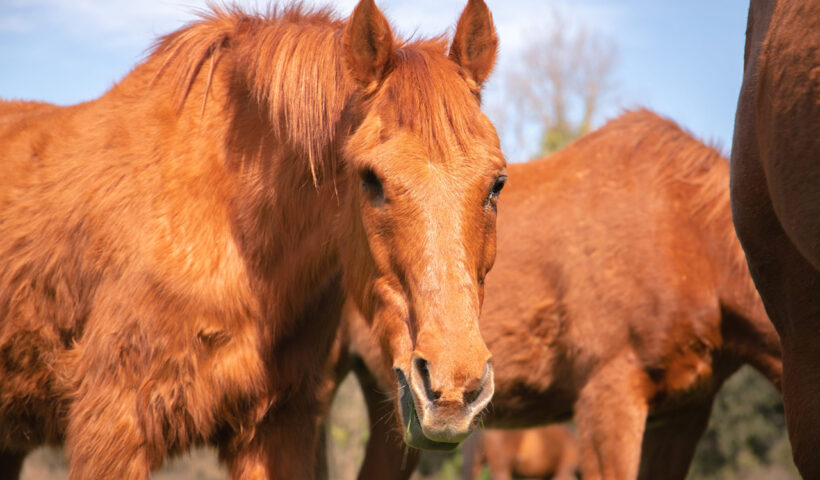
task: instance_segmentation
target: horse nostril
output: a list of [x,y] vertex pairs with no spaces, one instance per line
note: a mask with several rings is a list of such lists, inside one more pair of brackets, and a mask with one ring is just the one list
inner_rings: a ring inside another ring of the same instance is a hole
[[476,401],[479,396],[482,392],[484,387],[482,386],[478,388],[479,389],[464,392],[463,397],[463,401],[465,405],[470,405]]
[[471,405],[477,401],[486,391],[487,386],[489,386],[490,395],[492,394],[493,386],[493,369],[489,359],[485,365],[484,373],[480,381],[480,385],[476,389],[465,391],[463,394],[462,399],[465,405]]
[[423,357],[416,357],[414,360],[415,367],[419,374],[422,380],[426,396],[431,401],[437,401],[441,396],[441,392],[432,390],[428,363]]

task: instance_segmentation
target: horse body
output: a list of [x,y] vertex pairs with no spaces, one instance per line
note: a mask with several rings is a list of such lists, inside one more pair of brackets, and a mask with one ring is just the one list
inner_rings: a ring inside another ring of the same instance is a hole
[[820,1],[754,0],[750,2],[746,39],[743,80],[738,101],[731,160],[731,189],[733,220],[757,288],[782,341],[783,348],[784,406],[795,462],[804,478],[820,478],[820,465],[815,447],[820,443],[820,351],[817,346],[820,341],[820,231],[820,165],[820,28]]
[[[728,164],[715,152],[692,139],[672,124],[644,111],[623,116],[555,156],[510,172],[514,185],[506,194],[499,231],[499,261],[487,284],[487,300],[482,316],[482,333],[498,360],[496,371],[497,394],[491,409],[489,425],[523,426],[557,420],[573,411],[579,430],[584,478],[684,478],[699,435],[705,429],[713,396],[724,380],[743,363],[751,363],[779,387],[780,373],[779,346],[752,285],[732,228],[726,188]],[[673,427],[686,415],[692,432]],[[670,437],[684,445],[670,445]]]
[[[456,60],[446,58],[441,40],[395,44],[387,23],[371,0],[363,0],[348,22],[294,7],[260,18],[235,10],[219,10],[160,40],[150,57],[99,99],[69,107],[20,102],[0,103],[0,259],[0,460],[15,464],[37,444],[66,442],[70,458],[70,478],[144,478],[170,454],[177,454],[200,442],[217,444],[233,478],[313,478],[313,453],[323,410],[322,380],[346,292],[377,326],[391,321],[384,308],[412,310],[413,343],[390,343],[395,333],[386,327],[379,336],[409,378],[412,357],[424,349],[434,381],[448,381],[445,392],[483,388],[479,410],[492,394],[492,372],[487,373],[489,355],[477,331],[480,280],[493,263],[495,218],[493,189],[503,165],[493,127],[479,112],[477,94],[493,63],[495,44],[473,45],[476,35],[495,35],[484,2],[470,1],[464,15],[475,29],[456,31],[453,49],[470,51]],[[428,441],[458,442],[470,428],[472,404],[454,412],[433,402],[415,417]],[[426,227],[438,225],[430,207],[445,198],[462,206],[445,221],[461,226],[451,239],[399,221],[411,207],[425,214]],[[435,332],[453,336],[466,355],[448,363],[436,357]],[[439,310],[430,315],[422,297],[410,295],[419,276],[427,289],[438,289]],[[459,264],[442,260],[431,268],[425,258],[442,240],[465,248],[448,248]],[[383,249],[412,242],[420,258],[392,258],[385,267]],[[430,109],[421,114],[406,105],[409,84],[423,101]],[[416,180],[427,202],[395,187]],[[400,266],[403,283],[391,282]],[[452,153],[469,139],[472,147]],[[406,209],[393,213],[384,203]]]
[[[510,166],[510,185],[499,207],[498,260],[486,283],[486,299],[481,319],[481,332],[494,355],[496,393],[483,421],[488,428],[517,428],[574,418],[578,428],[582,473],[585,479],[685,478],[697,441],[707,424],[712,401],[723,381],[747,362],[780,387],[780,347],[743,261],[743,253],[732,229],[728,193],[728,164],[718,153],[690,137],[672,123],[646,111],[628,113],[546,159]],[[384,375],[359,329],[359,321],[347,319],[352,345],[378,377]],[[386,440],[374,439],[378,445],[391,445]]]
[[[237,217],[241,202],[270,194],[250,182],[258,180],[263,172],[248,172],[241,180],[225,155],[224,143],[238,123],[254,124],[249,110],[226,122],[216,101],[200,115],[201,104],[186,103],[179,114],[165,89],[150,87],[161,60],[155,59],[140,67],[101,99],[70,108],[35,112],[6,128],[2,143],[9,159],[2,186],[4,202],[2,253],[7,265],[3,272],[2,340],[4,359],[2,380],[4,445],[27,450],[42,442],[60,442],[65,434],[82,436],[82,441],[99,445],[117,423],[146,424],[145,432],[136,437],[119,436],[120,448],[109,452],[90,449],[85,459],[73,448],[72,462],[111,470],[71,471],[82,478],[105,477],[119,471],[138,474],[117,462],[145,463],[155,468],[165,455],[212,439],[220,429],[243,430],[257,424],[274,394],[263,387],[272,382],[279,391],[295,390],[311,380],[275,371],[285,359],[280,342],[294,340],[292,331],[337,272],[332,233],[331,184],[314,191],[308,165],[284,151],[267,151],[273,163],[295,162],[301,172],[247,160],[246,168],[270,168],[277,197],[271,203],[285,207],[280,215]],[[210,96],[230,98],[227,82],[213,81]],[[274,351],[270,373],[265,374],[263,351]],[[326,334],[314,339],[320,353],[332,337]],[[312,366],[290,352],[292,360],[310,373]],[[98,411],[102,399],[122,412]],[[154,444],[155,452],[139,453],[144,443]],[[298,211],[287,203],[301,200]],[[264,240],[279,248],[259,245]],[[244,130],[243,135],[265,135]]]

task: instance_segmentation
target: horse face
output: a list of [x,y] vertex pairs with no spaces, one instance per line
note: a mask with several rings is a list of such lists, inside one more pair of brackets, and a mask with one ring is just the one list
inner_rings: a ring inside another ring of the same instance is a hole
[[504,164],[495,130],[479,108],[478,92],[493,64],[497,43],[489,11],[481,0],[471,0],[463,13],[447,59],[440,43],[428,42],[395,48],[387,22],[371,1],[363,0],[352,15],[345,38],[347,68],[360,88],[359,96],[361,121],[345,147],[351,220],[347,244],[341,242],[347,288],[371,325],[395,371],[399,412],[411,445],[422,448],[452,448],[468,435],[477,414],[486,406],[493,394],[493,372],[489,353],[480,334],[478,320],[483,294],[483,281],[495,258],[496,201],[505,181]]

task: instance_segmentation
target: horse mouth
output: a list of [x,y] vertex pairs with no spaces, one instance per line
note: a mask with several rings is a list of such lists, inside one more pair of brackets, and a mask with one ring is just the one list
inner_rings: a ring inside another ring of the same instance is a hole
[[460,442],[444,442],[432,440],[425,436],[422,429],[411,390],[403,373],[397,369],[397,375],[400,387],[400,396],[399,403],[405,443],[411,447],[424,450],[451,451],[455,449],[459,446]]

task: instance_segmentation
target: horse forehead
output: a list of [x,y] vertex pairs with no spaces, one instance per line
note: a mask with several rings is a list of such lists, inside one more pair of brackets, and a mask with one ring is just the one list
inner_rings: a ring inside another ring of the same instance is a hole
[[423,50],[408,49],[401,55],[396,67],[387,80],[375,103],[378,114],[384,120],[383,129],[405,129],[415,132],[419,140],[428,147],[442,152],[445,157],[453,145],[458,145],[461,150],[469,152],[473,145],[485,145],[489,148],[499,142],[491,123],[482,113],[478,99],[454,64],[442,55]]
[[[388,180],[415,191],[420,198],[431,195],[440,196],[462,195],[475,188],[483,189],[503,165],[503,161],[499,160],[494,161],[492,156],[484,153],[473,155],[458,150],[449,152],[443,157],[441,152],[418,146],[416,141],[399,142],[399,146],[391,150],[389,159],[384,166],[384,172],[392,178]],[[447,198],[452,202],[459,199]]]

